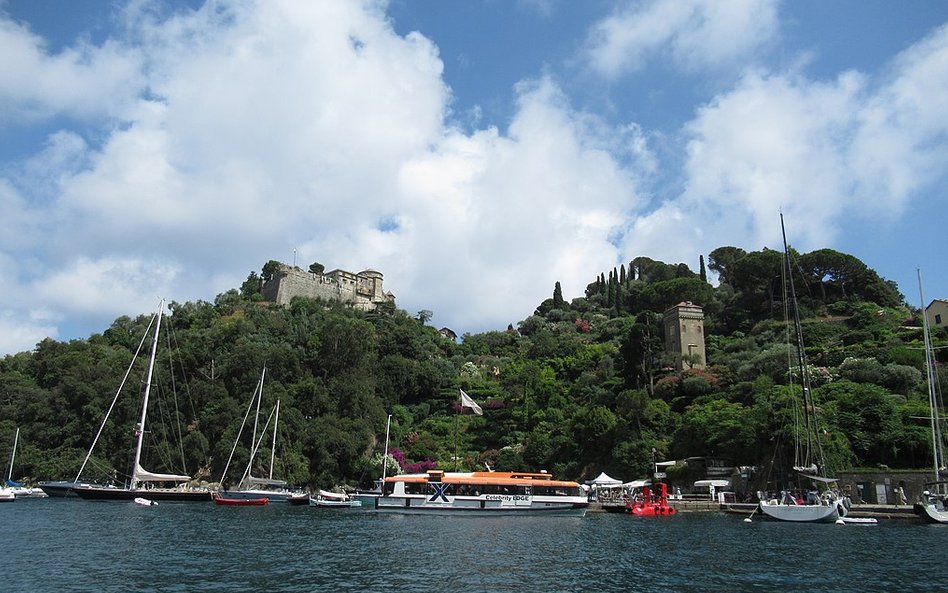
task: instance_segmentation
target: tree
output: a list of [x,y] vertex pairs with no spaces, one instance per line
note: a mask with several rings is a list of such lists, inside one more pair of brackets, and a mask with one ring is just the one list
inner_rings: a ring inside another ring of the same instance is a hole
[[707,282],[707,276],[704,259],[703,255],[699,255],[699,277],[702,282]]
[[325,266],[318,262],[312,262],[309,267],[309,271],[314,274],[320,275],[325,271]]
[[416,318],[423,326],[433,317],[433,312],[427,309],[423,309],[418,311]]
[[249,300],[256,298],[254,297],[260,298],[263,281],[253,270],[248,276],[244,283],[241,285],[240,292],[241,296]]
[[727,271],[727,281],[736,289],[742,292],[747,296],[752,296],[761,292],[766,294],[771,310],[773,310],[775,298],[781,285],[782,270],[784,263],[784,255],[780,252],[766,248],[762,251],[749,253],[734,262]]
[[708,268],[717,273],[719,278],[722,283],[733,284],[731,276],[731,270],[734,264],[746,255],[746,251],[740,248],[727,246],[718,248],[713,250],[709,253]]
[[884,388],[869,384],[859,384],[845,380],[841,380],[821,387],[817,391],[818,396],[826,403],[828,410],[827,419],[832,420],[840,432],[847,437],[853,452],[857,454],[862,462],[873,465],[891,460],[898,452],[902,443],[904,430],[895,400]]
[[264,282],[269,282],[272,278],[275,273],[281,268],[283,264],[275,260],[269,260],[263,267],[261,277]]
[[799,260],[800,266],[809,277],[810,281],[819,283],[822,301],[827,302],[827,288],[831,288],[832,296],[845,299],[847,295],[847,286],[851,286],[863,276],[866,269],[866,265],[853,256],[830,249],[820,249],[801,256]]
[[731,457],[738,462],[755,460],[754,446],[756,441],[756,436],[750,410],[740,404],[728,402],[720,398],[703,403],[690,405],[682,416],[682,423],[676,436],[678,451],[681,456],[700,455],[711,455]]
[[565,306],[565,302],[562,293],[561,285],[559,281],[556,280],[553,295],[553,309],[563,309]]

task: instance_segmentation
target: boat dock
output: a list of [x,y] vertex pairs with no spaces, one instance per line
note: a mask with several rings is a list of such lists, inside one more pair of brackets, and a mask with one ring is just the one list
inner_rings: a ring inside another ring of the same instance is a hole
[[[724,512],[748,516],[758,507],[756,503],[721,503],[710,500],[669,500],[668,503],[681,513],[694,512]],[[914,513],[913,505],[853,504],[848,516],[855,518],[897,519],[922,521],[923,519]],[[618,513],[625,513],[625,505],[621,503],[610,503],[590,502],[587,513],[599,513],[603,512]]]

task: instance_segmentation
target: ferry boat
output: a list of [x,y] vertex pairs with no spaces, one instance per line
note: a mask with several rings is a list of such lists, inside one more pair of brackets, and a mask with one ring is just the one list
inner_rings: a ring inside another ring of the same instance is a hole
[[446,472],[442,470],[430,470],[425,473],[399,475],[385,478],[381,495],[374,498],[374,509],[378,511],[405,513],[518,513],[531,514],[538,513],[583,515],[588,507],[588,499],[577,482],[555,480],[547,472]]

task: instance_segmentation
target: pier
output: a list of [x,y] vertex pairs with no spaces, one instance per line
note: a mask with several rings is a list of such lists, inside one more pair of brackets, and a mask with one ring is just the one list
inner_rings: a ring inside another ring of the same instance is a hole
[[[700,512],[724,512],[739,515],[749,516],[757,507],[757,503],[722,503],[707,499],[703,500],[668,500],[670,505],[675,507],[679,513]],[[921,517],[915,514],[912,505],[857,504],[853,504],[848,515],[854,518],[867,518],[924,521]],[[588,513],[625,513],[625,503],[609,503],[591,502],[587,510]]]

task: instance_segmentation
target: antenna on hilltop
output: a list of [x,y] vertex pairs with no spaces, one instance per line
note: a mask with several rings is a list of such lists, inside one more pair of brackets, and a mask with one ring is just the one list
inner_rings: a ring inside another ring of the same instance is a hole
[[293,266],[296,267],[296,259],[297,251],[294,247],[293,252]]

